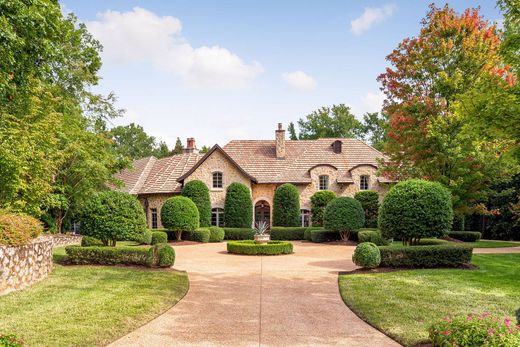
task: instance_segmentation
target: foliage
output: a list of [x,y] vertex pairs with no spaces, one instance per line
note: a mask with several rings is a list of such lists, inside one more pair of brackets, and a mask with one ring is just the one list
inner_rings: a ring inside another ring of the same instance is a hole
[[386,140],[386,134],[388,126],[388,118],[385,114],[381,114],[377,112],[373,112],[371,113],[365,113],[363,116],[363,134],[364,140],[367,140],[371,146],[380,151],[382,151],[384,147]]
[[514,211],[514,206],[520,202],[520,174],[518,174],[507,180],[500,180],[492,185],[486,205],[488,213],[487,212],[485,227],[485,234],[486,238],[507,240],[520,240],[520,225],[515,217]]
[[272,227],[270,234],[271,240],[304,240],[304,232],[309,228],[305,227]]
[[341,237],[338,231],[324,230],[311,230],[310,235],[311,233],[311,241],[317,243],[319,243],[331,241],[336,241],[341,239]]
[[174,265],[175,259],[176,256],[175,251],[171,246],[166,243],[159,243],[154,246],[154,251],[158,258],[158,261],[155,263],[160,267],[170,267]]
[[227,251],[231,253],[247,255],[271,255],[288,254],[293,253],[293,246],[291,242],[285,241],[270,241],[264,244],[258,244],[251,240],[245,240],[241,241],[231,241],[227,242]]
[[226,227],[224,228],[225,232],[225,236],[224,239],[229,240],[253,240],[254,238],[254,231],[250,228],[230,228]]
[[342,239],[347,240],[351,232],[360,228],[363,227],[365,221],[364,212],[360,202],[353,198],[347,197],[341,197],[332,200],[326,207],[323,215],[325,229],[339,232]]
[[116,153],[122,157],[128,158],[132,160],[140,159],[145,157],[154,156],[158,158],[162,158],[169,155],[169,150],[165,142],[156,142],[155,137],[149,135],[144,131],[143,127],[134,123],[130,123],[129,125],[121,126],[117,126],[113,128],[108,132],[108,136],[112,141],[112,145]]
[[269,229],[269,224],[265,221],[261,221],[256,223],[253,229],[253,231],[255,236],[260,235],[266,235]]
[[104,246],[103,242],[100,240],[94,237],[88,236],[83,236],[81,240],[81,245],[82,247],[99,246]]
[[472,231],[453,231],[448,234],[449,237],[465,242],[475,242],[479,241],[481,237],[481,233],[480,232]]
[[36,219],[27,215],[23,214],[12,213],[4,210],[0,210],[0,245],[18,246],[26,244],[41,234],[43,230],[42,224]]
[[152,232],[151,245],[154,245],[162,243],[167,243],[168,241],[168,237],[166,232],[162,231],[154,231]]
[[288,131],[290,139],[291,140],[298,140],[298,137],[296,133],[295,127],[293,122],[290,122],[288,126]]
[[379,247],[381,254],[381,267],[397,267],[420,268],[449,267],[458,267],[471,262],[473,248],[465,245],[457,245],[445,244],[447,245],[405,246],[383,246]]
[[385,151],[390,157],[383,168],[383,173],[399,179],[422,178],[440,182],[452,192],[454,209],[464,214],[471,210],[473,204],[485,195],[485,188],[494,177],[508,174],[510,160],[507,153],[513,149],[518,136],[520,102],[511,87],[514,78],[505,67],[500,54],[500,35],[495,26],[490,24],[479,15],[478,9],[469,9],[459,15],[447,5],[439,9],[432,4],[417,37],[405,38],[387,58],[391,65],[378,79],[387,97],[385,109],[390,121]]
[[204,145],[203,145],[201,149],[200,148],[199,153],[203,154],[207,153],[210,149],[208,146]]
[[225,226],[231,228],[250,228],[252,224],[253,207],[251,197],[251,193],[249,188],[242,184],[237,182],[234,182],[229,185],[226,192],[224,209],[225,211],[224,217],[225,221]]
[[420,180],[407,180],[399,183],[391,188],[386,195],[380,208],[379,213],[379,227],[384,238],[389,239],[401,239],[404,244],[413,244],[418,242],[421,238],[434,237],[441,237],[447,235],[451,228],[453,216],[450,192],[439,183]]
[[213,226],[209,228],[210,234],[209,242],[221,242],[224,240],[225,232],[223,228]]
[[191,199],[181,196],[175,196],[165,201],[161,209],[160,215],[162,224],[165,228],[174,232],[178,241],[181,241],[182,231],[193,231],[199,227],[199,213],[196,205]]
[[323,138],[361,138],[362,136],[363,126],[355,117],[351,112],[349,107],[343,104],[339,104],[331,107],[323,107],[313,112],[305,117],[298,120],[299,134],[299,139],[305,140]]
[[310,226],[312,227],[307,227],[304,231],[304,237],[303,239],[307,241],[312,241],[311,232],[315,230],[324,230],[323,227],[316,227]]
[[332,191],[326,190],[321,190],[316,192],[312,195],[310,199],[311,204],[312,226],[323,226],[323,214],[324,210],[328,203],[336,197],[336,193]]
[[198,229],[191,231],[188,232],[187,239],[191,241],[206,243],[210,241],[210,237],[211,233],[209,229],[210,228],[198,228]]
[[354,198],[360,202],[364,211],[365,215],[365,222],[364,227],[369,228],[376,228],[377,224],[379,204],[379,196],[377,192],[369,190],[360,191],[355,194]]
[[20,339],[15,335],[11,334],[6,335],[2,334],[0,334],[0,346],[3,347],[23,347],[24,345],[24,341]]
[[429,336],[432,342],[433,346],[484,346],[488,347],[495,346],[516,346],[520,345],[520,327],[516,325],[509,317],[501,317],[485,313],[477,315],[473,314],[451,318],[445,317],[443,320],[433,324],[429,330]]
[[150,245],[152,244],[153,233],[154,232],[150,230],[146,230],[143,234],[141,240],[138,240],[141,244]]
[[117,264],[132,265],[154,266],[153,251],[153,247],[139,247],[131,246],[109,247],[90,246],[86,247],[74,246],[66,246],[67,262],[74,264],[82,264],[115,265]]
[[201,227],[209,227],[211,222],[211,203],[209,194],[209,190],[206,184],[199,180],[194,180],[186,183],[182,190],[182,195],[191,199],[195,204],[199,212],[199,223]]
[[358,238],[358,242],[361,243],[369,242],[375,244],[379,246],[384,246],[389,244],[390,242],[382,237],[381,232],[378,230],[362,230],[364,231],[359,231],[357,236]]
[[110,244],[115,247],[117,240],[125,240],[140,239],[143,233],[146,229],[146,221],[142,206],[135,197],[127,193],[112,191],[106,191],[95,194],[82,208],[80,217],[81,229],[83,235],[94,237],[101,240],[106,245]]
[[171,152],[172,155],[182,154],[183,152],[183,146],[181,141],[179,137],[177,137],[176,142],[174,148]]
[[300,204],[299,193],[297,187],[290,183],[286,183],[279,186],[274,193],[273,204],[273,226],[295,227],[300,225]]
[[361,267],[366,268],[374,268],[378,267],[381,261],[381,255],[379,249],[376,244],[369,242],[363,242],[358,244],[353,254],[352,259],[355,264]]

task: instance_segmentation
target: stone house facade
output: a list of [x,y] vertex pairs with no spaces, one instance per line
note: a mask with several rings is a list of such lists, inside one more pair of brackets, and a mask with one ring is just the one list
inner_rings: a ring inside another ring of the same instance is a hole
[[296,185],[300,193],[301,217],[302,227],[310,224],[310,198],[316,191],[325,189],[334,191],[338,196],[352,196],[360,190],[373,190],[380,193],[380,198],[384,195],[392,181],[377,175],[378,163],[385,158],[383,154],[360,140],[329,138],[324,139],[291,141],[285,139],[285,131],[279,123],[274,140],[234,140],[222,147],[215,145],[205,155],[198,153],[194,138],[189,138],[184,153],[160,159],[149,157],[135,161],[132,169],[123,170],[118,176],[124,183],[122,190],[136,195],[145,210],[149,228],[161,228],[160,210],[165,200],[180,193],[184,184],[192,180],[201,180],[208,186],[212,205],[212,224],[223,226],[224,220],[224,201],[227,187],[234,182],[242,183],[250,189],[254,208],[253,222],[264,221],[271,222],[274,193],[279,184],[290,183]]

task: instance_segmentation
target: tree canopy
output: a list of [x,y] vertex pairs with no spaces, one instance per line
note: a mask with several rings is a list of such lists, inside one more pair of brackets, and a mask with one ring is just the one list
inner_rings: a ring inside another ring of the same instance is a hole
[[355,117],[351,112],[350,108],[344,104],[340,104],[329,107],[323,107],[313,112],[305,117],[298,120],[299,134],[299,139],[305,140],[323,138],[362,138],[363,126]]
[[113,145],[116,152],[123,157],[126,157],[133,160],[151,156],[159,158],[165,157],[169,155],[169,150],[166,143],[162,142],[157,142],[156,138],[147,134],[144,130],[143,127],[134,123],[130,123],[129,125],[123,126],[117,126],[111,129],[108,133],[109,137],[113,140]]

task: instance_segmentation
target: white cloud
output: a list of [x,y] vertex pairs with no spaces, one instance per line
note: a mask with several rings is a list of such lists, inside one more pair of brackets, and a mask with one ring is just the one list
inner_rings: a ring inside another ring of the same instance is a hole
[[351,21],[351,30],[354,34],[359,35],[365,31],[369,30],[373,25],[381,22],[385,19],[393,15],[397,8],[395,5],[388,4],[381,7],[365,7],[363,14],[359,17]]
[[240,88],[258,76],[263,72],[263,68],[258,62],[244,63],[241,58],[227,49],[219,46],[208,46],[194,47],[181,35],[182,25],[180,19],[170,16],[159,16],[152,12],[136,6],[131,12],[121,12],[108,10],[97,15],[98,20],[86,23],[89,30],[104,46],[103,58],[110,62],[118,64],[129,63],[151,63],[155,68],[175,74],[191,85],[215,88]]
[[382,92],[375,94],[371,92],[369,92],[364,96],[362,97],[363,111],[364,112],[380,112],[382,109],[383,103],[386,98],[385,94]]
[[298,70],[293,72],[283,73],[282,76],[283,80],[289,85],[295,89],[306,90],[314,89],[316,85],[316,82],[313,77],[309,75],[302,71]]

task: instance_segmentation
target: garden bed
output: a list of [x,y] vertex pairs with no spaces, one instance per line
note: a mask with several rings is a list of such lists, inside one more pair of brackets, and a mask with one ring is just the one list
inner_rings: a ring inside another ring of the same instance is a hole
[[273,255],[288,254],[293,253],[293,246],[291,242],[285,241],[270,241],[265,244],[258,244],[251,240],[244,240],[240,241],[231,241],[227,242],[227,251],[230,253],[246,255]]

